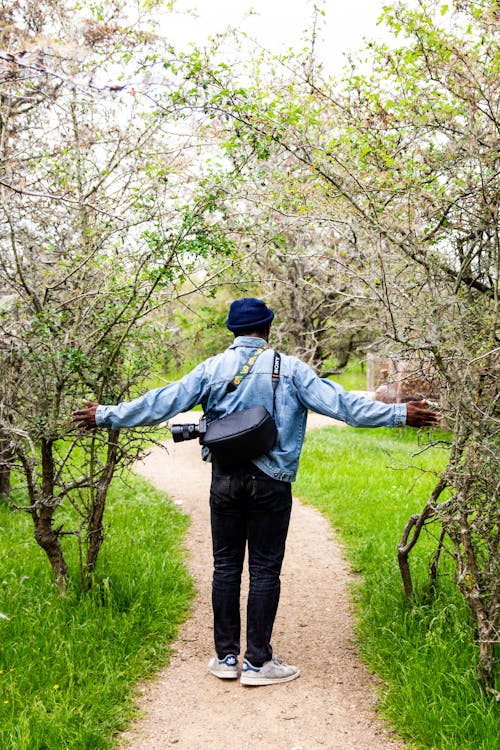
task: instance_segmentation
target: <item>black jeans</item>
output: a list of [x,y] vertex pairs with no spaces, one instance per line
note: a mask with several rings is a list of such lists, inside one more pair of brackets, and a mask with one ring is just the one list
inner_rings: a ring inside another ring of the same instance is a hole
[[214,567],[212,593],[215,649],[219,658],[240,653],[240,585],[246,546],[248,541],[249,577],[250,581],[247,605],[247,640],[245,658],[255,666],[261,666],[273,656],[270,641],[280,595],[280,573],[283,560],[292,504],[291,484],[270,478],[249,462],[241,466],[224,469],[216,464],[213,465],[210,498]]

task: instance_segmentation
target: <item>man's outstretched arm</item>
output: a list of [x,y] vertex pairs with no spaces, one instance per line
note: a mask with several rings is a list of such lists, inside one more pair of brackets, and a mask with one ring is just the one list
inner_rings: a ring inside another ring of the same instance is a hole
[[102,427],[117,429],[124,427],[133,427],[157,425],[181,412],[188,411],[200,402],[206,389],[207,375],[205,363],[201,363],[189,373],[179,380],[162,387],[150,390],[133,400],[116,404],[104,405],[83,399],[84,408],[75,410],[72,414],[72,421],[79,427],[87,430]]

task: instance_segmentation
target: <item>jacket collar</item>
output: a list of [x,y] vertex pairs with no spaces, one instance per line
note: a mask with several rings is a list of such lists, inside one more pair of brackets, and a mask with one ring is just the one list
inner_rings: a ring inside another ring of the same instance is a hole
[[232,349],[240,347],[251,348],[253,349],[258,348],[267,344],[266,340],[262,338],[250,336],[237,336],[232,344],[228,349]]

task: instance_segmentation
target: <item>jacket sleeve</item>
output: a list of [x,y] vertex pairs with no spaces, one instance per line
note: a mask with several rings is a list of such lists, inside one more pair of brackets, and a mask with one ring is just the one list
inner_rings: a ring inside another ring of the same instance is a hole
[[205,391],[207,379],[205,363],[202,363],[181,379],[164,387],[149,391],[142,396],[129,402],[123,402],[116,405],[101,405],[97,408],[96,421],[98,426],[116,428],[155,425],[172,417],[181,412],[188,411],[200,402]]
[[353,427],[403,427],[406,423],[406,404],[387,404],[369,399],[361,395],[346,391],[342,386],[330,380],[319,378],[309,366],[297,359],[297,368],[294,374],[294,381],[298,397],[304,407],[313,411],[345,422]]

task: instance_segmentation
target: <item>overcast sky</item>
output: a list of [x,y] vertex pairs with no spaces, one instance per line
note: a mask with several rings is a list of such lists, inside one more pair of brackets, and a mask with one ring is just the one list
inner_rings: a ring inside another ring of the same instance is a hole
[[[243,29],[271,51],[280,52],[292,46],[296,48],[304,44],[304,32],[311,24],[313,0],[177,0],[176,8],[180,11],[196,8],[198,19],[178,13],[168,17],[168,33],[172,41],[183,44],[189,42],[199,44],[208,36],[219,32],[232,25]],[[362,45],[364,36],[381,38],[383,30],[375,25],[386,0],[326,0],[323,6],[326,12],[324,26],[320,31],[323,40],[319,48],[321,58],[332,73],[340,64],[342,52],[358,50]]]

